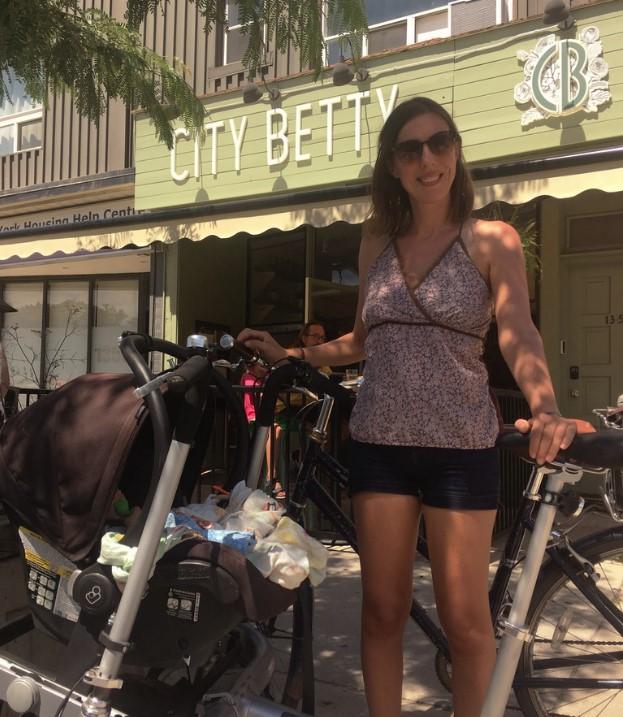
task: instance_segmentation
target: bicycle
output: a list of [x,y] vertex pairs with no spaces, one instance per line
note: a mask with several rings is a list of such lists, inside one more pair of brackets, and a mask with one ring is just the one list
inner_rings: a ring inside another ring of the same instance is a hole
[[[585,471],[604,477],[604,502],[612,520],[623,522],[617,506],[619,500],[612,477],[614,469],[623,467],[623,434],[600,432],[577,435],[573,445],[548,466],[534,466],[520,507],[505,544],[490,590],[491,614],[501,646],[483,717],[502,716],[512,687],[524,715],[570,717],[583,714],[618,715],[623,707],[623,598],[618,595],[623,585],[623,526],[612,527],[572,543],[566,530],[552,530],[555,513],[579,517],[583,508],[582,498],[562,489],[566,483],[576,483]],[[350,393],[298,361],[289,361],[287,366],[275,369],[266,385],[258,417],[260,437],[253,452],[258,461],[262,432],[268,429],[272,401],[286,381],[309,387],[323,398],[315,403],[319,410],[290,493],[287,515],[304,523],[304,510],[311,502],[341,538],[357,552],[355,526],[320,481],[327,478],[341,490],[347,490],[348,473],[345,467],[323,450],[334,400],[349,400]],[[450,690],[450,656],[446,636],[414,597],[410,615],[437,649],[436,670],[441,683]],[[513,430],[500,435],[499,446],[527,458],[528,437]],[[510,589],[511,576],[519,565],[524,569],[516,588]],[[419,536],[418,552],[427,559],[426,538]],[[292,644],[296,649],[302,638],[295,624]],[[528,533],[531,539],[526,554],[520,555],[523,541]],[[302,411],[311,411],[315,404],[310,404]]]

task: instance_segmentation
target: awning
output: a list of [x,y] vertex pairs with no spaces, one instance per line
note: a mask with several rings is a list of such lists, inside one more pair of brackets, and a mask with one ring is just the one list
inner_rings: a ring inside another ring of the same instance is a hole
[[[339,221],[357,224],[364,222],[369,210],[369,197],[363,196],[344,200],[302,204],[278,209],[270,208],[194,218],[183,221],[160,222],[149,225],[144,224],[146,215],[142,215],[142,221],[108,229],[82,227],[78,229],[34,234],[29,236],[0,237],[0,260],[26,258],[35,255],[46,257],[56,254],[72,254],[79,251],[95,252],[101,249],[122,249],[129,246],[144,247],[156,241],[169,244],[185,238],[196,241],[212,236],[227,238],[243,232],[255,236],[271,230],[289,231],[304,225],[324,227]],[[520,175],[513,178],[480,180],[475,183],[475,207],[480,208],[494,201],[502,201],[512,204],[522,204],[535,198],[547,196],[562,198],[572,197],[588,190],[600,190],[606,192],[623,192],[623,167],[616,163],[601,164]]]
[[227,238],[243,232],[256,235],[272,230],[288,231],[304,225],[323,227],[339,221],[358,224],[365,220],[369,207],[369,199],[363,197],[341,202],[326,202],[318,204],[306,204],[279,210],[271,209],[218,216],[181,222],[160,223],[149,227],[142,223],[125,227],[121,230],[95,233],[86,229],[70,233],[59,232],[3,239],[0,234],[0,261],[13,258],[26,258],[36,254],[45,257],[61,252],[66,254],[89,251],[93,252],[103,249],[122,249],[129,246],[143,247],[157,241],[169,244],[184,238],[198,241],[210,236]]
[[614,162],[607,165],[603,163],[578,167],[521,175],[511,178],[480,180],[476,182],[475,208],[480,208],[494,201],[501,201],[516,205],[522,204],[539,197],[547,196],[562,199],[576,196],[588,190],[599,190],[610,193],[623,191],[623,165]]

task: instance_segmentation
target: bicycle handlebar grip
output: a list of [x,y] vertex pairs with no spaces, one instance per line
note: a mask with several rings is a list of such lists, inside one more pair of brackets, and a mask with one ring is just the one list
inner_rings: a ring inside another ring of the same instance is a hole
[[170,391],[177,393],[182,393],[188,390],[201,376],[206,371],[211,367],[211,362],[206,356],[198,355],[192,356],[180,366],[170,373],[167,378],[166,383]]
[[315,393],[320,394],[326,393],[334,397],[338,403],[342,405],[346,403],[350,404],[353,396],[352,392],[329,379],[306,362],[292,358],[271,371],[263,388],[262,400],[256,414],[256,421],[259,426],[270,427],[274,420],[275,405],[280,392],[289,387],[296,381],[300,385],[310,387]]
[[332,380],[320,371],[312,369],[310,373],[308,386],[315,394],[329,394],[340,404],[350,404],[353,399],[353,392],[349,389]]
[[152,337],[146,334],[134,333],[124,334],[120,342],[120,349],[125,358],[127,350],[134,353],[161,352],[183,361],[189,357],[194,349],[188,349],[166,340]]
[[275,407],[279,392],[290,386],[294,380],[298,375],[299,370],[295,362],[288,361],[270,372],[262,389],[262,394],[259,407],[256,412],[256,424],[265,427],[271,427],[274,421],[275,411]]
[[247,364],[259,364],[269,370],[270,365],[260,357],[260,355],[250,349],[243,343],[238,341],[228,334],[224,334],[219,340],[219,345],[222,350],[227,351],[235,350]]
[[[555,460],[559,462],[571,461],[587,468],[610,467],[623,467],[623,435],[614,431],[600,431],[592,433],[578,433],[568,448],[559,452]],[[508,449],[530,461],[528,452],[530,437],[529,433],[521,433],[511,426],[505,426],[503,430],[498,437],[496,444],[499,448]]]

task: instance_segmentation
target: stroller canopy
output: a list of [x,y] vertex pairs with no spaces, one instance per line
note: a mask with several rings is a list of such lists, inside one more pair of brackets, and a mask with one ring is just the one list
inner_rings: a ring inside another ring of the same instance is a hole
[[[9,420],[0,431],[0,497],[14,521],[42,535],[70,560],[78,562],[88,556],[98,539],[128,458],[129,452],[147,413],[141,400],[133,397],[134,381],[133,375],[85,374],[43,397]],[[153,457],[149,455],[139,462],[149,474]]]

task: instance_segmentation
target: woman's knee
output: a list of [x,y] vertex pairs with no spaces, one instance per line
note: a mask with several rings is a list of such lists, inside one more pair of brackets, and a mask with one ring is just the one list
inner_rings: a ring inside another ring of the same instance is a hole
[[447,615],[441,617],[441,622],[451,648],[452,652],[465,652],[473,655],[493,638],[493,628],[490,616],[486,614],[475,616],[466,611],[449,616]]
[[366,594],[364,590],[362,609],[362,627],[365,633],[375,635],[388,636],[402,634],[409,615],[409,609],[411,601],[410,597],[400,598],[390,594]]

